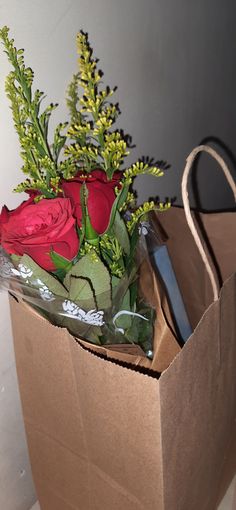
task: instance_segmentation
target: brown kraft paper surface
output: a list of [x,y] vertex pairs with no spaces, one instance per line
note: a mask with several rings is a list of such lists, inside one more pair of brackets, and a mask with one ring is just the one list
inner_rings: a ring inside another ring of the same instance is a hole
[[[155,379],[119,366],[97,357],[80,346],[67,331],[53,326],[28,307],[11,300],[14,337],[18,339],[15,344],[17,368],[20,383],[23,411],[34,480],[42,510],[58,510],[57,503],[65,501],[65,508],[80,510],[117,510],[121,508],[128,510],[151,510],[162,498],[161,448],[160,437],[158,383]],[[47,497],[54,502],[53,495],[55,495],[55,503],[49,508]]]
[[[144,376],[133,364],[126,367],[120,365],[118,360],[102,359],[81,345],[65,330],[51,325],[28,306],[10,298],[17,369],[32,470],[42,510],[156,510],[214,510],[219,499],[233,475],[235,467],[235,451],[236,395],[235,375],[236,357],[236,333],[235,316],[236,288],[235,275],[225,282],[218,301],[210,305],[210,293],[203,269],[189,239],[187,243],[191,263],[189,267],[181,258],[184,244],[168,245],[177,270],[179,281],[183,285],[185,301],[191,320],[199,323],[190,339],[161,376],[157,371]],[[227,256],[228,269],[224,267],[223,258],[218,252],[225,249],[213,235],[212,242],[214,251],[220,262],[220,269],[226,279],[235,267],[235,245]],[[181,212],[175,218],[168,216],[170,221],[182,225]],[[217,228],[221,229],[226,217],[218,217]]]
[[[45,503],[41,510],[58,510],[59,501],[65,501],[65,509],[104,510],[133,509],[158,510],[214,510],[218,494],[218,487],[226,464],[225,453],[229,454],[228,447],[235,433],[236,403],[235,385],[231,383],[235,375],[236,354],[235,331],[235,320],[232,310],[232,303],[235,298],[235,278],[231,278],[225,285],[219,302],[213,304],[207,311],[191,339],[159,379],[138,373],[134,369],[122,367],[113,362],[102,359],[82,348],[66,331],[50,325],[27,307],[12,300],[13,329],[15,338],[17,367],[32,468],[40,502]],[[53,501],[57,503],[49,508],[47,500]],[[55,358],[55,342],[60,345]],[[30,329],[32,336],[30,342],[27,334]]]

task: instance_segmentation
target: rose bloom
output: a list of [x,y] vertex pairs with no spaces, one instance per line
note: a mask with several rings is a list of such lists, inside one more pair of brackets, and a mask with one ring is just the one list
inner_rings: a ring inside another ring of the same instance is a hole
[[20,212],[22,210],[31,203],[34,203],[34,198],[35,194],[33,191],[29,199],[23,202],[15,209],[11,211],[8,210],[7,206],[4,205],[2,208],[0,215],[0,241],[1,243],[2,227],[5,222],[6,224],[9,219],[9,215],[14,216],[14,215],[18,215]]
[[5,205],[3,208],[0,217],[0,239],[3,247],[7,253],[21,256],[25,254],[29,255],[32,259],[44,269],[52,272],[55,268],[50,256],[51,249],[71,261],[79,251],[79,241],[75,227],[76,220],[72,215],[72,206],[69,198],[65,198],[43,199],[35,204],[33,196],[12,211],[9,211]]
[[106,173],[103,170],[97,169],[88,174],[80,170],[73,179],[63,181],[61,185],[65,196],[70,198],[75,208],[75,213],[77,220],[78,226],[81,226],[82,220],[82,212],[80,194],[82,184],[86,183],[88,194],[88,211],[91,223],[94,229],[98,234],[102,234],[107,229],[109,222],[111,210],[116,196],[114,191],[116,186],[118,186],[123,172],[114,172],[112,180],[108,180]]

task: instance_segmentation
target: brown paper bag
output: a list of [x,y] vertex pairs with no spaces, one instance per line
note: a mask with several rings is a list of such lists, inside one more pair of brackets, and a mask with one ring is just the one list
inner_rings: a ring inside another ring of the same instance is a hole
[[213,303],[208,274],[189,231],[182,209],[172,209],[160,218],[169,238],[169,247],[188,312],[195,330],[192,336],[163,373],[129,362],[130,358],[117,359],[108,355],[108,351],[93,352],[90,345],[75,339],[65,330],[51,325],[28,306],[11,298],[11,310],[17,369],[27,438],[33,474],[41,510],[215,510],[218,501],[236,469],[236,383],[235,378],[236,356],[236,273],[236,244],[231,242],[236,230],[235,213],[207,214],[200,215],[224,282],[219,297]]

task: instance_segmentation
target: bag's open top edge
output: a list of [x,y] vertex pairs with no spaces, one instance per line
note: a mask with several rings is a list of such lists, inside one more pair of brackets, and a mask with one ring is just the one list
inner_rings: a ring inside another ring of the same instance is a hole
[[217,304],[221,298],[222,293],[223,289],[232,278],[236,277],[234,272],[224,283],[221,289],[219,299],[216,301],[211,303],[205,311],[197,325],[192,334],[186,343],[180,351],[174,358],[171,362],[169,366],[161,373],[154,370],[150,368],[146,367],[127,361],[117,359],[104,354],[105,353],[94,351],[91,343],[91,348],[82,344],[83,340],[72,336],[67,330],[66,328],[62,328],[51,323],[47,319],[43,317],[35,310],[26,303],[22,301],[21,303],[14,295],[10,294],[10,299],[14,299],[18,303],[20,304],[36,316],[40,320],[48,323],[51,327],[66,331],[70,338],[81,348],[85,350],[88,354],[99,358],[102,360],[124,368],[148,377],[158,380],[164,376],[167,376],[169,372],[173,370],[174,366],[177,361],[179,356],[183,356],[185,351],[190,348],[194,340],[195,334],[201,325],[202,321],[204,321],[206,315],[212,307],[216,306],[216,302]]

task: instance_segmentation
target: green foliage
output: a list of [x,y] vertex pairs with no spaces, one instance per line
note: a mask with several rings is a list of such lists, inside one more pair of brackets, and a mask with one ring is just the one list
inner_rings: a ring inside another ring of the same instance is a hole
[[104,309],[111,307],[111,280],[109,272],[98,256],[95,250],[92,250],[81,258],[71,269],[67,274],[65,278],[64,283],[69,292],[70,298],[73,299],[79,299],[80,301],[92,299],[92,293],[95,300],[95,308]]
[[141,162],[138,161],[129,168],[124,171],[122,181],[129,187],[132,183],[134,178],[139,175],[151,175],[156,177],[160,177],[163,176],[164,172],[159,168],[154,166],[149,166],[148,164],[144,164],[141,160]]
[[87,187],[85,183],[81,186],[80,196],[80,200],[82,209],[82,227],[84,234],[84,236],[87,242],[95,247],[98,246],[99,242],[99,236],[96,232],[92,226],[89,215],[88,210],[87,204],[88,198],[88,191]]
[[[116,319],[116,327],[121,328],[125,330],[129,328],[131,326],[132,322],[132,316],[127,314],[123,314],[125,315],[122,315]],[[124,296],[121,304],[120,307],[121,310],[130,311],[131,311],[130,300],[130,289],[128,289]]]
[[170,208],[171,205],[170,202],[164,203],[159,203],[158,205],[153,201],[149,201],[151,202],[146,202],[144,203],[133,212],[131,214],[131,218],[127,223],[127,228],[130,234],[131,235],[135,227],[140,221],[142,217],[146,215],[150,212],[153,211],[157,211],[161,212],[165,211]]
[[111,274],[120,278],[124,275],[125,271],[125,267],[124,262],[122,246],[119,239],[110,233],[111,234],[104,234],[100,241],[100,245],[101,255],[104,260],[109,268]]
[[50,253],[50,256],[54,264],[57,269],[62,269],[67,270],[71,269],[72,265],[72,262],[52,250]]
[[[115,92],[108,87],[102,89],[101,82],[102,72],[97,69],[97,61],[93,56],[93,52],[88,40],[87,34],[80,32],[77,37],[77,41],[79,58],[79,73],[73,76],[72,81],[69,86],[67,102],[71,116],[71,123],[68,130],[68,135],[71,139],[72,143],[66,147],[65,152],[70,164],[76,164],[75,173],[80,166],[85,171],[89,172],[93,169],[98,167],[102,169],[106,172],[109,179],[111,179],[114,171],[119,169],[125,157],[129,154],[126,142],[124,138],[119,131],[110,131],[119,114],[118,106],[111,103],[109,99]],[[83,89],[83,93],[80,98],[78,91],[79,86]]]
[[124,221],[120,215],[118,211],[117,210],[115,217],[115,219],[113,225],[113,229],[115,237],[118,241],[123,250],[126,255],[129,255],[130,251],[130,241],[127,229]]
[[144,352],[149,352],[148,351],[153,349],[153,331],[155,315],[155,310],[150,307],[145,306],[145,304],[138,302],[137,312],[146,318],[148,320],[144,320],[138,317],[133,316],[130,327],[125,331],[126,341],[127,342],[140,344],[139,345],[143,348]]
[[27,255],[23,255],[17,264],[19,269],[19,264],[25,268],[29,273],[27,279],[31,285],[35,287],[42,288],[43,285],[50,289],[48,290],[57,296],[68,297],[68,293],[65,287],[58,281],[56,277],[53,276],[49,273],[43,269],[32,259]]
[[17,186],[16,191],[24,191],[30,188],[38,189],[47,199],[57,195],[59,189],[59,183],[61,171],[64,171],[65,163],[60,167],[57,162],[62,148],[67,138],[61,133],[65,128],[68,123],[60,124],[56,128],[52,145],[48,143],[48,127],[52,112],[58,105],[51,103],[45,110],[41,111],[41,104],[45,94],[37,89],[33,92],[32,85],[33,87],[34,74],[31,68],[25,66],[23,49],[17,49],[14,45],[14,40],[9,38],[9,28],[3,27],[0,31],[0,38],[4,46],[7,55],[13,69],[6,78],[6,94],[10,101],[15,128],[19,137],[21,149],[21,156],[24,162],[22,171],[29,176],[24,182]]
[[[37,89],[33,90],[34,74],[31,68],[26,66],[24,60],[24,50],[15,48],[13,39],[9,39],[9,28],[3,27],[0,31],[0,38],[13,69],[6,78],[6,92],[11,104],[14,123],[19,138],[23,163],[22,171],[26,176],[25,180],[15,188],[19,192],[35,188],[40,193],[35,200],[39,200],[44,197],[50,199],[61,193],[61,180],[74,178],[80,168],[86,173],[98,168],[104,170],[108,179],[112,179],[114,172],[121,169],[125,158],[129,153],[126,138],[114,125],[120,113],[118,105],[111,102],[111,97],[115,90],[102,85],[102,73],[99,69],[87,36],[83,31],[79,32],[77,38],[79,70],[72,78],[67,91],[67,104],[70,116],[70,122],[59,123],[52,136],[52,142],[49,141],[49,125],[53,111],[59,105],[51,103],[43,110],[42,103],[45,94]],[[33,273],[28,279],[33,286],[37,280],[53,293],[79,303],[86,310],[97,308],[107,310],[111,308],[112,301],[126,309],[145,314],[149,321],[125,316],[118,323],[127,329],[126,339],[131,342],[136,338],[145,343],[147,338],[151,338],[152,312],[148,312],[139,301],[136,277],[135,252],[139,237],[139,221],[152,210],[165,211],[171,204],[147,202],[137,208],[135,195],[132,191],[133,181],[139,175],[163,176],[163,170],[145,161],[139,161],[122,171],[120,181],[115,191],[116,196],[110,214],[108,227],[102,235],[96,234],[88,213],[88,190],[85,184],[81,186],[80,201],[82,212],[82,224],[78,231],[80,246],[78,255],[72,262],[52,251],[50,255],[56,268],[53,274],[48,273],[42,269],[29,257],[25,256],[20,260],[13,260],[16,267],[21,263]],[[93,340],[98,341],[98,329]],[[124,218],[128,210],[129,220]]]
[[69,111],[71,119],[71,123],[75,124],[81,122],[81,114],[78,109],[79,96],[78,91],[79,73],[75,74],[74,74],[70,83],[68,86],[67,94],[67,104]]
[[88,278],[82,276],[78,277],[72,275],[70,279],[70,283],[69,294],[70,299],[75,302],[79,302],[81,307],[86,310],[96,309],[96,299],[93,288],[91,282]]
[[128,209],[129,210],[133,210],[136,208],[136,204],[137,200],[136,195],[135,193],[131,192],[128,191],[127,196],[125,202],[121,205],[123,206],[119,206],[119,213],[124,212]]
[[117,195],[112,207],[109,220],[109,223],[106,231],[105,234],[110,232],[113,226],[116,214],[117,211],[121,211],[125,203],[126,203],[129,191],[129,187],[125,185],[122,184],[120,190]]

